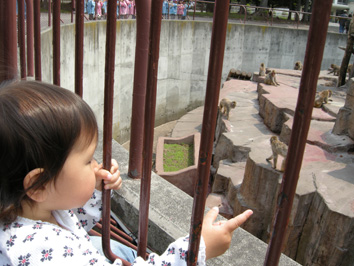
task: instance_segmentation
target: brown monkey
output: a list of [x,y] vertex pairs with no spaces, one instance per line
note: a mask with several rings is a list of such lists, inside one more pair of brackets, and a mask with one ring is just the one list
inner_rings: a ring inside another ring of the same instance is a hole
[[222,115],[225,115],[228,120],[229,118],[229,114],[231,109],[235,108],[237,103],[235,102],[237,101],[230,101],[229,99],[225,98],[224,98],[220,101],[219,108],[219,109]]
[[314,107],[319,108],[321,108],[323,104],[324,103],[328,103],[329,100],[332,100],[330,99],[329,99],[332,95],[332,90],[328,89],[329,90],[326,90],[319,92],[318,96],[315,98]]
[[261,63],[260,65],[259,72],[259,76],[265,76],[266,72],[265,66],[264,63]]
[[288,149],[287,145],[279,140],[278,140],[277,136],[272,136],[270,139],[271,146],[272,150],[272,155],[265,160],[269,161],[273,159],[273,168],[276,169],[278,155],[280,155],[284,157],[284,159],[281,166],[281,170],[279,171],[283,172],[285,167],[286,156],[287,156]]
[[301,62],[302,61],[297,61],[296,63],[295,61],[294,70],[302,70],[303,66]]
[[329,70],[328,74],[334,73],[332,74],[338,76],[339,74],[340,68],[339,66],[335,64],[332,64],[330,65],[331,67]]
[[276,74],[275,70],[272,70],[271,72],[266,75],[265,79],[264,83],[265,81],[265,84],[269,85],[273,85],[276,86],[281,85],[277,82],[276,78]]
[[347,73],[350,74],[352,70],[353,66],[352,64],[349,64],[347,69]]

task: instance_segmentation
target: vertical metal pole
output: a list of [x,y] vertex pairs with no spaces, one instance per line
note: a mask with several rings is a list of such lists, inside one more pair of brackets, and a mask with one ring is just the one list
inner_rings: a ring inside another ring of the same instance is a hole
[[41,35],[40,14],[40,0],[33,0],[34,18],[34,33],[35,61],[35,79],[40,81],[42,80],[41,69]]
[[55,0],[53,6],[53,83],[59,86],[60,86],[60,13],[61,1],[59,0]]
[[6,80],[10,80],[16,78],[17,74],[17,39],[16,32],[17,34],[16,25],[16,1],[0,1],[0,57],[0,83]]
[[48,27],[52,26],[51,25],[51,0],[48,0]]
[[151,0],[136,0],[136,39],[135,62],[132,106],[132,110],[131,128],[130,141],[129,164],[128,175],[132,178],[141,178],[142,172],[142,161],[144,122],[144,116],[146,93],[148,64],[149,48],[150,17],[151,5]]
[[27,30],[27,75],[33,77],[34,75],[34,64],[33,51],[34,47],[33,42],[34,41],[33,36],[33,0],[26,0],[26,8],[27,24],[26,22]]
[[[117,4],[116,0],[108,0],[108,7],[106,37],[105,75],[104,96],[104,121],[103,144],[103,169],[111,169],[112,141],[112,123],[113,109],[114,87],[115,54],[116,38],[116,10]],[[102,194],[103,205],[102,214],[102,246],[104,254],[109,260],[113,261],[118,258],[112,251],[110,245],[110,212],[111,208],[110,195],[111,190],[107,190],[103,189]],[[124,265],[130,265],[130,263],[121,259]]]
[[278,204],[275,216],[275,221],[264,264],[270,266],[278,265],[289,219],[295,194],[305,148],[307,136],[310,125],[318,78],[320,70],[329,22],[332,3],[332,0],[315,0],[314,3],[307,43],[307,45],[299,91],[298,100],[296,108],[292,130],[283,178],[278,200]]
[[[73,23],[74,17],[74,9],[75,11],[76,12],[78,11],[76,10],[75,10],[75,6],[76,6],[75,0],[72,0],[71,3],[71,23]],[[81,0],[77,0],[79,1]]]
[[210,175],[210,168],[212,156],[213,143],[215,132],[218,104],[221,81],[223,61],[224,55],[229,6],[229,0],[217,0],[215,3],[211,41],[209,63],[205,102],[201,135],[201,140],[198,165],[198,175],[195,188],[193,207],[193,211],[190,232],[189,249],[187,259],[187,266],[196,265],[198,255],[203,218],[204,214],[207,191]]
[[25,79],[26,77],[26,56],[25,37],[25,13],[24,0],[18,0],[18,37],[20,56],[20,71],[21,79]]
[[140,194],[139,217],[138,253],[138,256],[145,258],[147,244],[148,222],[150,195],[151,176],[152,164],[152,157],[155,115],[158,66],[159,53],[162,11],[162,4],[163,0],[153,0],[151,6],[151,19],[149,43],[148,77],[147,78],[147,92],[145,104],[145,108],[143,154],[143,165]]
[[75,28],[76,26],[75,47],[75,93],[82,97],[83,95],[83,60],[84,38],[84,0],[78,0],[76,6],[76,23]]

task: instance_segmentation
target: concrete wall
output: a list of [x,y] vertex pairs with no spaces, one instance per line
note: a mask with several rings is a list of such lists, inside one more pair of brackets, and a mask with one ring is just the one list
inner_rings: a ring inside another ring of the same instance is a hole
[[[190,110],[202,105],[204,101],[208,67],[212,23],[203,21],[179,21],[166,20],[162,21],[160,52],[156,114],[155,126],[176,119]],[[223,70],[223,79],[225,79],[231,67],[251,72],[258,71],[260,62],[264,62],[266,67],[292,69],[295,61],[304,60],[308,31],[295,29],[230,23],[227,28],[226,45]],[[117,29],[114,108],[113,115],[114,128],[113,137],[122,144],[130,138],[130,129],[133,77],[135,59],[135,42],[136,32],[134,20],[119,20],[117,24]],[[90,105],[96,114],[100,127],[102,128],[103,115],[105,43],[106,39],[105,33],[106,21],[85,23],[84,38],[84,98]],[[61,86],[74,90],[74,76],[75,28],[73,24],[61,26]],[[322,69],[327,69],[331,63],[340,64],[344,52],[337,47],[346,45],[346,36],[335,33],[328,33],[322,65]],[[43,81],[52,82],[52,29],[42,32],[42,73]]]

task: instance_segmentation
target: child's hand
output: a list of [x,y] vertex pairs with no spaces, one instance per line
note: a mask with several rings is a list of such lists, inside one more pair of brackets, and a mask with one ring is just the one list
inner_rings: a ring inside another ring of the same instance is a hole
[[206,246],[206,259],[216,257],[224,253],[229,247],[231,242],[233,231],[245,222],[253,213],[251,210],[247,210],[241,214],[229,220],[225,221],[221,221],[213,223],[218,215],[219,211],[218,207],[215,207],[207,213],[203,220],[202,233]]
[[103,169],[103,164],[98,164],[95,160],[93,163],[93,168],[95,173],[96,179],[96,189],[102,191],[102,181],[103,179],[105,185],[104,186],[105,189],[112,189],[116,190],[120,189],[120,188],[122,184],[122,180],[120,176],[120,172],[118,169],[118,164],[116,160],[112,159],[111,167],[110,171]]

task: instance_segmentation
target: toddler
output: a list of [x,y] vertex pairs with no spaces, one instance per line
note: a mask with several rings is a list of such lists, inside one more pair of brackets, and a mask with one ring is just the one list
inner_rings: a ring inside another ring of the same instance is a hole
[[[117,162],[113,159],[110,171],[104,170],[93,158],[98,136],[96,119],[90,107],[78,96],[68,90],[56,86],[35,81],[21,81],[0,88],[0,261],[0,265],[38,265],[44,263],[54,265],[112,265],[94,246],[87,232],[94,226],[101,216],[101,189],[119,189],[122,183]],[[213,223],[218,213],[218,209],[212,209],[204,218],[201,242],[198,257],[198,265],[205,265],[205,260],[219,255],[226,251],[231,241],[232,232],[251,215],[253,211],[248,211],[228,221]],[[163,255],[151,254],[146,261],[140,257],[133,259],[132,265],[186,265],[185,255],[188,248],[188,236],[172,242]],[[121,260],[117,259],[113,264],[121,266]]]

